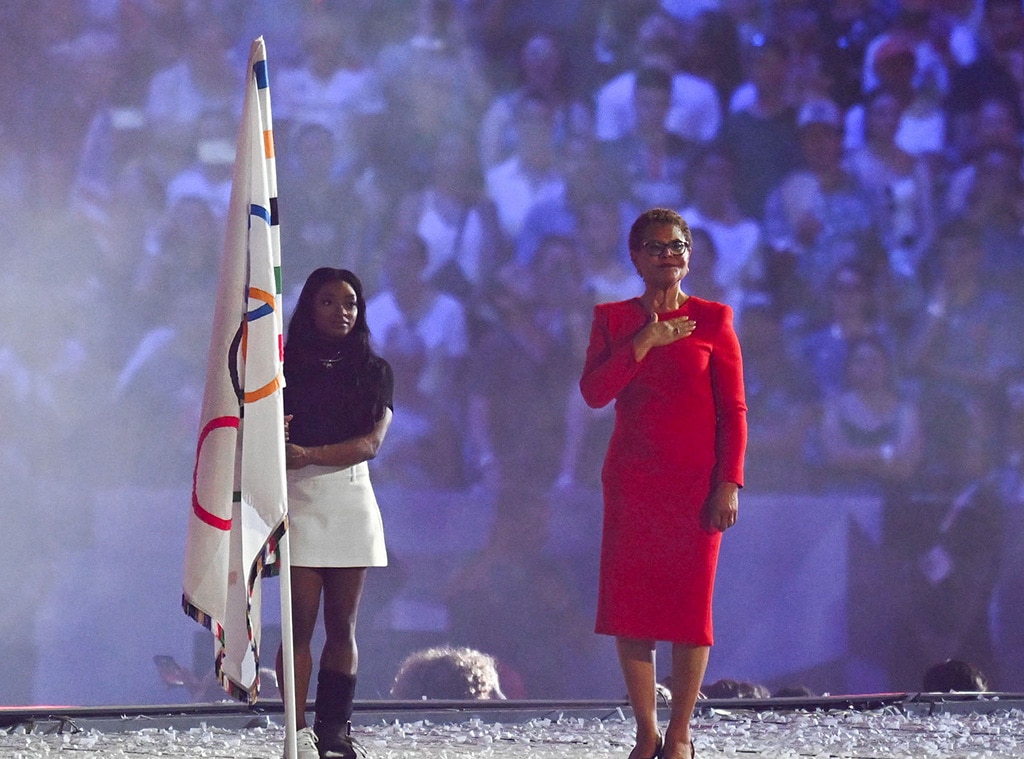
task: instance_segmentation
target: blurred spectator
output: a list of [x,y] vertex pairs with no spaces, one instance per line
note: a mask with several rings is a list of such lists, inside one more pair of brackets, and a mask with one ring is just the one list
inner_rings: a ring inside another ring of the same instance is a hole
[[818,305],[813,293],[821,293],[831,274],[839,265],[853,261],[871,261],[876,252],[868,195],[855,177],[844,168],[842,161],[842,128],[838,109],[832,101],[820,100],[806,103],[799,114],[800,142],[805,168],[790,173],[772,193],[766,203],[764,232],[776,258],[771,287],[785,308],[813,308]]
[[582,197],[578,205],[579,219],[574,245],[584,271],[584,287],[590,295],[592,304],[626,299],[640,295],[642,291],[642,284],[623,254],[622,231],[624,224],[622,206],[616,198],[597,191],[593,194]]
[[946,51],[939,40],[934,39],[934,27],[932,23],[933,5],[931,0],[898,0],[896,14],[890,26],[869,43],[865,52],[862,85],[863,93],[869,93],[884,82],[879,66],[879,55],[892,40],[904,40],[913,53],[914,62],[913,77],[914,83],[918,88],[933,87],[940,93],[945,94],[949,89],[949,75],[944,58]]
[[[193,195],[183,195],[173,201],[155,227],[152,244],[131,280],[133,298],[137,303],[131,324],[144,332],[162,323],[184,292],[193,292],[198,299],[206,299],[212,302],[216,297],[215,289],[224,235],[223,225],[205,198]],[[143,333],[133,333],[138,339]],[[125,325],[121,328],[127,330],[129,325]]]
[[967,66],[977,58],[980,46],[979,34],[985,4],[980,0],[943,0],[935,11],[937,24],[943,35],[942,39],[937,40],[941,49],[944,45],[948,50],[951,66]]
[[717,133],[721,119],[721,108],[718,96],[713,84],[705,79],[682,70],[679,62],[680,32],[677,23],[663,13],[656,13],[647,17],[637,29],[635,44],[637,62],[634,68],[624,71],[599,88],[595,94],[596,110],[596,135],[602,141],[615,140],[629,133],[635,127],[637,116],[634,105],[637,73],[641,68],[652,67],[660,68],[672,76],[672,98],[665,125],[668,130],[692,141],[703,142],[713,139]]
[[563,156],[565,171],[565,192],[537,202],[531,206],[523,222],[522,229],[514,244],[514,260],[518,266],[530,266],[541,240],[548,235],[575,237],[585,234],[581,218],[581,210],[588,200],[598,194],[619,206],[619,235],[617,239],[620,260],[628,265],[627,256],[621,252],[627,226],[623,219],[632,217],[633,212],[627,198],[627,194],[613,168],[608,166],[598,148],[599,143],[591,136],[579,135],[569,141]]
[[494,204],[486,197],[474,140],[467,133],[451,132],[440,139],[427,184],[422,189],[409,193],[402,199],[399,214],[399,228],[419,235],[426,242],[428,259],[424,275],[438,289],[463,301],[464,305],[471,306],[473,300],[494,277],[497,270],[507,257],[508,244],[502,234]]
[[770,32],[785,40],[789,48],[787,93],[795,104],[824,99],[832,99],[832,83],[828,80],[821,54],[820,30],[817,17],[808,3],[776,3],[773,13],[774,21]]
[[896,356],[897,341],[889,324],[881,317],[874,280],[867,269],[854,264],[845,264],[838,267],[830,278],[827,291],[827,309],[825,319],[820,323],[811,323],[796,327],[786,325],[798,333],[792,345],[794,361],[809,378],[817,398],[823,400],[839,391],[845,381],[845,376],[851,345],[861,339],[873,338],[882,342],[890,359]]
[[145,488],[179,488],[188,486],[195,462],[195,445],[206,373],[207,348],[212,327],[214,301],[206,289],[180,289],[173,293],[159,320],[151,321],[152,327],[141,336],[119,370],[105,403],[110,439],[105,469],[114,482]]
[[527,270],[515,265],[506,267],[489,300],[495,316],[485,325],[470,361],[468,377],[471,440],[482,474],[505,474],[530,471],[532,482],[539,488],[550,488],[557,475],[565,440],[564,411],[568,395],[575,390],[575,380],[586,338],[592,301],[585,287],[585,272],[574,240],[554,235],[543,239],[535,261]]
[[964,194],[972,179],[974,170],[970,163],[986,150],[993,147],[1019,151],[1021,147],[1021,138],[1012,103],[998,97],[985,98],[974,110],[964,116],[968,128],[959,137],[959,141],[948,144],[947,153],[951,176],[949,180],[949,207],[962,209],[965,204]]
[[477,700],[504,699],[499,680],[499,675],[494,658],[477,650],[444,646],[414,652],[402,661],[390,690],[391,698],[409,700],[430,699]]
[[1024,97],[1024,8],[1015,0],[984,0],[983,28],[980,37],[982,44],[974,60],[953,70],[947,105],[950,114],[954,144],[963,143],[970,130],[970,115],[986,100],[994,98],[1010,104],[1017,130],[1024,128],[1024,109],[1021,102]]
[[[81,142],[69,146],[77,156],[77,164],[71,191],[71,205],[95,230],[98,235],[108,234],[113,201],[113,189],[118,175],[127,162],[145,149],[145,117],[141,110],[123,102],[117,75],[124,64],[116,36],[105,32],[92,31],[84,33],[61,49],[68,71],[68,78],[76,81],[73,101],[80,112],[73,115],[83,117],[83,131],[75,136]],[[57,117],[67,124],[69,115],[67,108],[62,106]]]
[[218,111],[238,117],[241,112],[243,87],[241,76],[244,72],[244,66],[232,56],[230,39],[224,26],[215,14],[208,12],[191,16],[177,61],[155,73],[150,80],[146,104],[146,116],[154,130],[167,132],[178,139],[188,140],[189,134],[204,114]]
[[117,73],[120,63],[120,53],[115,35],[94,30],[90,30],[55,42],[32,54],[45,68],[29,86],[40,91],[34,97],[35,109],[26,139],[33,151],[52,150],[63,159],[50,169],[61,173],[53,180],[64,184],[76,211],[98,229],[102,228],[110,199],[110,188],[117,170],[115,155],[117,133],[114,124],[115,112],[121,104],[117,90]]
[[867,102],[871,102],[873,93],[884,90],[893,98],[897,107],[897,120],[892,139],[894,143],[911,155],[934,158],[943,152],[946,133],[946,117],[941,105],[943,94],[934,78],[917,79],[915,72],[915,62],[919,53],[912,39],[892,33],[877,47],[873,60],[878,84],[864,96],[865,104],[854,104],[846,114],[845,145],[849,151],[861,148],[869,138],[867,134],[866,115]]
[[[176,207],[168,208],[166,204],[166,186],[152,168],[151,162],[158,151],[154,146],[152,153],[137,157],[119,173],[111,190],[111,199],[105,229],[96,235],[103,262],[102,272],[97,272],[110,292],[127,292],[135,288],[139,281],[144,280],[155,263],[154,257],[162,246],[161,236],[166,225],[191,224],[193,219],[174,217]],[[196,223],[197,231],[210,236],[198,246],[201,251],[213,246],[220,250],[223,232],[205,201],[200,217]],[[127,345],[117,339],[109,346],[117,356]],[[132,330],[121,322],[118,337],[128,336]],[[139,315],[147,311],[145,304],[137,303]],[[137,321],[135,327],[145,329],[152,325]],[[207,213],[213,222],[213,226],[205,224]]]
[[682,22],[681,34],[680,67],[686,72],[712,84],[717,95],[717,105],[728,103],[743,78],[739,36],[735,20],[729,12],[720,8],[708,8],[701,11],[691,20]]
[[[779,311],[765,294],[751,293],[745,299],[743,320],[738,330],[743,347],[744,384],[749,415],[747,448],[749,455],[745,473],[751,487],[770,492],[790,492],[810,489],[810,483],[804,464],[804,447],[810,429],[817,420],[814,403],[815,394],[806,375],[793,365],[791,353],[784,348],[786,342]],[[691,261],[697,260],[698,250],[698,234],[693,234],[694,250]],[[688,285],[695,275],[692,268],[686,279]],[[701,290],[693,288],[702,297],[707,297]]]
[[378,75],[387,104],[384,122],[373,148],[383,179],[396,183],[390,190],[399,193],[408,191],[424,181],[442,136],[453,131],[473,133],[478,130],[481,117],[493,99],[491,88],[485,77],[481,62],[461,36],[456,0],[416,0],[416,28],[411,37],[404,41],[389,45],[380,52],[374,67]]
[[922,690],[926,692],[984,692],[989,690],[987,677],[978,667],[966,661],[955,659],[948,659],[942,662],[932,665],[923,673]]
[[906,152],[896,141],[901,106],[896,96],[887,90],[878,90],[869,97],[866,108],[866,143],[848,156],[848,165],[871,197],[879,236],[886,252],[888,264],[883,282],[888,286],[887,311],[898,323],[905,324],[919,309],[923,295],[918,268],[934,241],[936,227],[932,175],[928,162]]
[[894,361],[885,343],[866,336],[850,343],[843,385],[840,392],[826,398],[821,428],[821,436],[830,486],[846,492],[883,493],[887,499],[886,510],[903,512],[907,507],[907,496],[922,458],[922,438],[920,422],[915,404],[901,397],[896,380]]
[[[577,82],[584,80],[595,59],[594,40],[602,3],[591,0],[564,0],[554,3],[543,0],[469,0],[458,3],[465,34],[482,56],[487,56],[490,76],[501,87],[507,87],[515,78],[514,70],[523,46],[533,36],[538,34],[558,39],[565,52],[565,59],[572,81]],[[630,9],[614,8],[620,14],[628,13]],[[627,6],[636,0],[627,3],[615,2],[616,6]]]
[[[983,271],[985,282],[1015,300],[1024,287],[1024,179],[1021,174],[1021,147],[993,146],[978,151],[976,159],[958,175],[959,186],[950,191],[950,212],[961,216],[980,231],[983,250]],[[963,207],[955,207],[961,192]],[[1023,315],[1018,308],[1018,319]]]
[[285,270],[293,286],[284,288],[287,295],[296,300],[302,284],[300,272],[310,272],[322,266],[346,268],[357,272],[369,293],[380,289],[380,265],[370,254],[376,247],[375,207],[353,182],[351,174],[345,174],[339,169],[334,131],[314,121],[293,124],[289,150],[279,162],[279,197],[283,199],[281,239]]
[[603,143],[604,155],[609,166],[623,173],[624,184],[630,189],[630,199],[638,208],[659,207],[682,208],[684,197],[684,180],[694,152],[695,144],[666,129],[665,122],[671,105],[672,79],[671,74],[660,68],[648,67],[637,70],[633,98],[635,125],[619,138]]
[[[624,300],[642,294],[642,284],[635,271],[624,262],[620,237],[622,219],[618,203],[613,199],[594,194],[583,201],[580,208],[579,237],[572,241],[572,248],[581,261],[584,280],[583,288],[590,298],[578,310],[576,317],[589,316],[584,310],[600,303]],[[595,410],[586,405],[580,393],[570,390],[566,399],[564,444],[561,457],[561,466],[555,484],[557,488],[566,489],[581,483],[597,482],[613,420],[613,410],[610,406]],[[586,342],[585,326],[577,323],[569,348],[571,361],[580,368],[585,358]],[[581,470],[588,476],[580,477]]]
[[768,37],[747,51],[749,84],[738,90],[722,126],[719,138],[734,157],[736,167],[744,179],[736,186],[736,200],[745,215],[754,218],[763,218],[765,200],[770,192],[788,172],[796,168],[800,160],[794,103],[787,96],[789,88],[788,47],[780,38]]
[[352,28],[352,23],[342,16],[321,11],[308,14],[303,20],[302,33],[303,57],[299,65],[282,69],[273,82],[275,133],[282,138],[279,151],[292,141],[296,126],[316,123],[330,130],[334,140],[334,168],[347,175],[358,176],[365,162],[370,130],[377,125],[386,105],[375,85],[372,70],[365,64],[356,46],[357,29]]
[[428,254],[425,242],[415,234],[398,232],[386,250],[385,289],[367,302],[367,310],[372,316],[371,330],[375,350],[390,362],[395,371],[395,401],[399,414],[389,433],[389,451],[378,458],[379,463],[398,476],[420,477],[425,481],[443,487],[456,487],[462,484],[462,453],[459,434],[466,412],[460,403],[463,393],[459,388],[469,348],[465,309],[458,300],[432,287],[426,277]]
[[[1021,360],[1015,325],[1007,302],[986,278],[980,230],[966,221],[955,221],[944,227],[938,239],[938,275],[928,294],[925,313],[920,316],[914,337],[907,350],[908,368],[917,375],[921,385],[922,418],[927,442],[926,481],[936,488],[957,477],[957,472],[969,458],[967,470],[976,474],[987,470],[994,419],[994,404],[1001,379],[1008,368]],[[962,454],[958,450],[961,446],[970,449]]]
[[761,228],[759,222],[743,214],[736,199],[736,167],[729,152],[722,146],[712,146],[705,149],[694,161],[690,171],[691,205],[681,213],[691,226],[705,229],[714,241],[716,250],[715,280],[723,295],[722,301],[732,306],[737,321],[741,320],[745,293],[760,286],[764,275],[761,245]]
[[190,30],[188,0],[164,0],[158,3],[147,0],[120,0],[116,5],[116,25],[119,45],[123,52],[123,70],[119,74],[119,85],[128,102],[141,105],[146,102],[149,83],[154,74],[172,66],[179,60]]
[[485,172],[486,194],[495,205],[501,229],[508,239],[515,240],[523,229],[525,219],[531,207],[539,203],[555,200],[566,193],[566,177],[559,155],[555,148],[554,113],[551,105],[544,100],[531,96],[520,100],[517,105],[515,121],[519,139],[518,149],[511,157]]
[[590,120],[586,108],[570,94],[564,55],[559,45],[559,40],[547,33],[538,33],[531,36],[523,45],[519,53],[520,82],[516,88],[495,98],[484,115],[480,127],[480,160],[486,170],[505,161],[517,151],[519,140],[516,124],[517,105],[525,98],[534,97],[545,100],[553,109],[555,144],[561,150],[581,119]]
[[170,206],[183,196],[193,196],[203,198],[221,221],[226,219],[230,200],[235,160],[237,124],[228,112],[212,110],[203,113],[197,118],[193,158],[189,165],[169,180],[166,193],[166,201]]
[[593,92],[614,75],[634,64],[638,56],[634,45],[638,28],[648,16],[660,10],[667,10],[664,0],[600,0],[588,4],[591,8],[590,14],[593,21],[593,31],[589,41],[590,57],[587,64],[574,72],[574,77],[587,92]]
[[[1013,206],[1021,201],[1021,145],[1015,132],[1005,131],[1007,113],[1006,104],[996,100],[987,100],[979,110],[974,120],[976,136],[962,164],[951,175],[945,198],[945,211],[952,215],[975,214],[979,222],[984,222],[993,207],[1012,215],[1021,213]],[[996,198],[996,191],[1002,191],[1006,197]]]
[[825,73],[832,83],[831,92],[838,105],[845,110],[860,99],[863,93],[861,82],[865,51],[869,42],[885,29],[889,21],[885,12],[885,3],[872,2],[872,0],[833,0],[816,3],[822,41],[822,60]]
[[702,227],[691,227],[692,253],[688,272],[686,276],[686,290],[691,294],[709,300],[723,303],[724,293],[716,278],[716,271],[718,267],[719,253],[714,239],[708,231]]

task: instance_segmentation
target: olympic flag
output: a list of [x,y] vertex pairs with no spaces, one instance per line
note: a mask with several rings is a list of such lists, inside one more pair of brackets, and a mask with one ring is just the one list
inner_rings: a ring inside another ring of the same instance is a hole
[[222,256],[193,481],[192,500],[187,533],[182,602],[185,613],[213,631],[216,671],[221,684],[230,695],[253,704],[259,692],[260,576],[277,557],[287,524],[283,410],[283,319],[281,309],[281,276],[275,159],[265,47],[262,36],[252,43],[241,124],[238,137],[225,243]]

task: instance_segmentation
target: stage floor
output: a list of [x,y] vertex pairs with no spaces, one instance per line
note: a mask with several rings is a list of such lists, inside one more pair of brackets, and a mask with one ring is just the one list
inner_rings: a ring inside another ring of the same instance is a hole
[[[784,759],[802,757],[849,759],[971,759],[1024,756],[1024,697],[1019,694],[986,694],[982,696],[923,697],[902,695],[829,699],[701,702],[694,720],[697,756],[706,759],[729,757]],[[417,703],[369,702],[357,705],[353,731],[372,759],[488,757],[497,759],[623,759],[630,749],[634,724],[625,705],[610,702],[488,703],[447,702]],[[14,759],[65,756],[81,759],[180,757],[279,759],[285,736],[279,709],[249,710],[230,703],[187,707],[154,707],[143,710],[91,709],[0,709],[0,757]]]

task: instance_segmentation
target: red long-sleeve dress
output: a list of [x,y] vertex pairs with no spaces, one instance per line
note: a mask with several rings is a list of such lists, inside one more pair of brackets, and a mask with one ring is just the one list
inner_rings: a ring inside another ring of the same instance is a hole
[[580,388],[587,405],[600,408],[615,399],[615,423],[602,473],[604,510],[596,632],[610,635],[704,645],[713,644],[712,593],[721,534],[702,531],[699,520],[701,509],[713,486],[726,480],[743,485],[743,462],[746,439],[746,415],[740,350],[729,306],[691,297],[675,312],[659,315],[661,321],[686,314],[697,323],[693,334],[665,346],[655,347],[638,363],[631,342],[650,318],[639,299],[597,305]]

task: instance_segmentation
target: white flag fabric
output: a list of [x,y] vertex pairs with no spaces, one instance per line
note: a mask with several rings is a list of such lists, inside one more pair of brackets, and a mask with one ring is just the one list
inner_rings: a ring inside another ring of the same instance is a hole
[[265,45],[261,36],[251,46],[244,104],[238,139],[225,243],[222,256],[193,481],[192,504],[188,525],[182,600],[184,611],[214,633],[217,676],[228,694],[252,704],[259,692],[260,577],[275,555],[276,546],[287,526],[283,414],[283,327],[275,159]]

